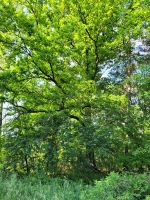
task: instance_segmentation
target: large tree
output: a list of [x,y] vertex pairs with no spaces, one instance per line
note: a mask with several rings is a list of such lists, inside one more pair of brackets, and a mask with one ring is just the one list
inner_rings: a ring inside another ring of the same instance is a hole
[[[30,171],[39,170],[43,170],[47,173],[54,173],[58,170],[68,170],[73,169],[73,166],[79,169],[86,167],[96,171],[111,170],[111,169],[120,170],[128,167],[132,154],[141,141],[145,140],[145,132],[142,131],[144,126],[147,126],[142,118],[144,112],[139,104],[132,105],[133,91],[137,82],[133,75],[137,72],[141,64],[139,57],[134,51],[137,39],[148,37],[149,21],[149,2],[143,1],[110,0],[100,1],[91,0],[79,1],[81,0],[67,1],[64,0],[56,1],[49,0],[45,1],[38,0],[34,1],[14,0],[16,1],[1,0],[1,25],[0,40],[2,48],[2,54],[5,59],[3,67],[4,71],[0,71],[1,80],[0,84],[3,95],[3,101],[7,103],[8,114],[12,116],[8,121],[5,128],[6,141],[5,145],[8,152],[6,157],[8,157],[7,167],[18,171],[30,173]],[[110,70],[113,72],[114,76],[105,74]],[[141,90],[138,88],[139,95]]]

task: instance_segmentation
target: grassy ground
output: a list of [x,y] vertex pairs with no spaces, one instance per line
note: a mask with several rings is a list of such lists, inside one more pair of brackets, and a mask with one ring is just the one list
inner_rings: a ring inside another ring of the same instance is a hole
[[54,179],[42,178],[28,177],[19,179],[14,175],[10,177],[4,178],[0,177],[0,200],[143,200],[150,200],[149,196],[150,194],[150,184],[149,179],[147,174],[131,175],[126,174],[120,175],[116,173],[112,173],[102,181],[96,181],[94,185],[86,185],[80,182],[75,182],[63,179]]

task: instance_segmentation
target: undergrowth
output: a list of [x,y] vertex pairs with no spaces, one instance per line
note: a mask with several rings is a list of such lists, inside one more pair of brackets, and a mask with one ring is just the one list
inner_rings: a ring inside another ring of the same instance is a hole
[[150,200],[150,182],[148,174],[130,174],[126,173],[122,174],[112,173],[104,179],[95,181],[95,185],[88,185],[81,182],[77,182],[65,179],[55,178],[49,179],[51,178],[39,177],[32,177],[18,178],[15,174],[8,177],[0,175],[0,200]]

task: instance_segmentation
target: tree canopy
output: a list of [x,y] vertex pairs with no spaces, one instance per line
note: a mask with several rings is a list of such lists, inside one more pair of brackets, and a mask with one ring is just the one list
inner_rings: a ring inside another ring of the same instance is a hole
[[150,60],[149,42],[150,32],[150,4],[149,0],[72,0],[1,0],[0,11],[0,39],[1,47],[0,84],[1,114],[1,165],[4,170],[13,171],[25,174],[41,172],[52,175],[75,173],[84,172],[87,177],[89,171],[98,173],[102,172],[129,170],[148,170],[150,166],[149,98],[150,94],[149,86]]

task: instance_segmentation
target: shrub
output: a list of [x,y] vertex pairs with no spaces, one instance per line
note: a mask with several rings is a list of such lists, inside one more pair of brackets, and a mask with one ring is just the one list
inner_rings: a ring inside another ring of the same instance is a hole
[[81,196],[81,199],[83,200],[87,199],[92,200],[99,200],[97,199],[104,200],[141,200],[146,198],[146,195],[150,194],[150,184],[148,178],[149,177],[145,174],[130,174],[124,173],[126,174],[111,173],[108,177],[103,180],[95,182],[95,186],[90,186],[86,191],[85,190]]

